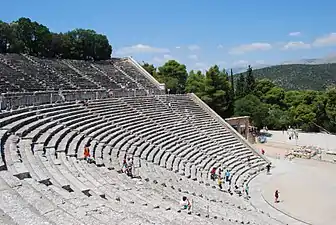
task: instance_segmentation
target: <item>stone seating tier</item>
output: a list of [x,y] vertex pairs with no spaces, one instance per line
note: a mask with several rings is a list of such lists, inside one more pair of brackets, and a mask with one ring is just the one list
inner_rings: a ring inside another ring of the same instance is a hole
[[[229,184],[225,183],[222,191],[210,178],[210,170],[214,166],[230,169],[233,177],[231,186],[238,185],[240,189],[253,174],[265,166],[266,162],[232,134],[230,129],[219,123],[193,101],[188,94],[179,96],[148,96],[113,98],[89,101],[87,105],[71,102],[17,110],[0,114],[0,135],[2,148],[0,162],[0,194],[7,197],[0,200],[0,212],[6,216],[0,217],[0,223],[5,220],[7,224],[131,224],[135,223],[148,224],[280,224],[254,208],[244,198],[228,193]],[[118,172],[125,157],[132,157],[134,162],[133,173],[137,178],[131,178]],[[184,195],[192,200],[193,208],[189,213],[180,209],[179,202]],[[86,145],[90,146],[90,153],[96,159],[96,164],[90,164],[83,160],[83,150]]]
[[148,79],[143,73],[143,71],[136,67],[130,59],[121,59],[115,58],[110,60],[93,62],[93,61],[66,60],[52,59],[43,59],[27,55],[13,54],[0,54],[0,72],[1,76],[0,89],[0,93],[15,92],[28,92],[41,91],[64,90],[104,89],[112,93],[119,92],[129,92],[134,94],[135,90],[139,96],[142,92],[144,95],[152,93],[158,94],[163,92],[153,83],[152,79]]

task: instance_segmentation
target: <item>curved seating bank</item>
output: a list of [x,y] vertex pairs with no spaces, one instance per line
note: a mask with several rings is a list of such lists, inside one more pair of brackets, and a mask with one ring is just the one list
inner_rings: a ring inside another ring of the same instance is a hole
[[[278,224],[266,215],[253,208],[245,198],[227,192],[227,183],[224,191],[220,190],[215,182],[210,179],[210,171],[213,166],[231,170],[232,175],[231,190],[236,186],[242,191],[245,183],[252,176],[263,169],[267,162],[237,138],[232,132],[199,106],[190,95],[155,95],[147,96],[112,98],[90,101],[85,105],[78,102],[68,102],[28,107],[0,114],[0,137],[1,141],[0,176],[0,224],[239,224]],[[134,158],[134,174],[138,177],[133,179],[118,171],[125,156]],[[180,210],[179,201],[183,195],[192,200],[193,207],[191,213]],[[96,160],[95,164],[88,164],[83,158],[83,148],[90,144],[90,152]]]

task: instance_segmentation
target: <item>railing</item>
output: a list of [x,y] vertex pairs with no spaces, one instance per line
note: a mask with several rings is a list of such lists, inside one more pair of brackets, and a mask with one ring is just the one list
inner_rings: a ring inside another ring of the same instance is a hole
[[209,113],[213,117],[219,122],[223,125],[229,130],[231,131],[231,133],[249,148],[262,158],[269,163],[272,163],[263,155],[252,145],[239,133],[233,128],[230,125],[205,103],[196,95],[193,93],[189,93],[191,94],[187,94],[196,102],[199,103],[199,106]]
[[103,89],[90,89],[86,90],[73,90],[51,91],[22,92],[12,92],[4,93],[0,94],[0,109],[3,110],[18,109],[16,108],[31,106],[56,103],[65,101],[67,102],[74,101],[87,100],[102,99],[110,97],[111,98],[129,97],[140,96],[146,96],[147,92],[144,90],[135,89],[133,90],[115,89],[107,91]]

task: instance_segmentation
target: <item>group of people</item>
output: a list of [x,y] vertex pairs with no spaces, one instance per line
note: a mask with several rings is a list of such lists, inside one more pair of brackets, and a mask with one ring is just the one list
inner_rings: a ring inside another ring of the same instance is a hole
[[[222,169],[220,168],[213,167],[211,171],[211,178],[214,182],[217,179],[219,187],[221,188],[219,189],[222,189],[222,185],[224,182],[223,178],[222,177]],[[225,182],[228,182],[230,186],[231,185],[231,181],[232,177],[230,172],[228,169],[225,173]]]

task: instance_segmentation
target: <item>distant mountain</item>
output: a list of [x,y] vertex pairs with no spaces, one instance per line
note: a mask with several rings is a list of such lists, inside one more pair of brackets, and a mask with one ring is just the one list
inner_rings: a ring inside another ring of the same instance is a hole
[[[246,72],[246,71],[248,67],[248,66],[244,67],[240,67],[232,68],[233,74],[236,74]],[[254,69],[258,69],[266,67],[269,67],[270,65],[263,64],[259,64],[257,65],[253,65],[252,68]]]
[[[287,64],[271,66],[259,69],[254,69],[253,72],[254,76],[258,79],[266,78],[271,80],[280,86],[286,89],[299,90],[307,89],[316,90],[324,90],[327,86],[332,84],[336,84],[336,63],[331,63],[333,59],[329,58],[328,60],[314,59],[298,62],[295,64]],[[319,62],[323,62],[322,64],[318,64]]]
[[286,61],[282,63],[283,65],[294,64],[306,64],[310,65],[325,64],[336,63],[336,55],[331,55],[323,58],[309,59],[305,59],[290,61]]

